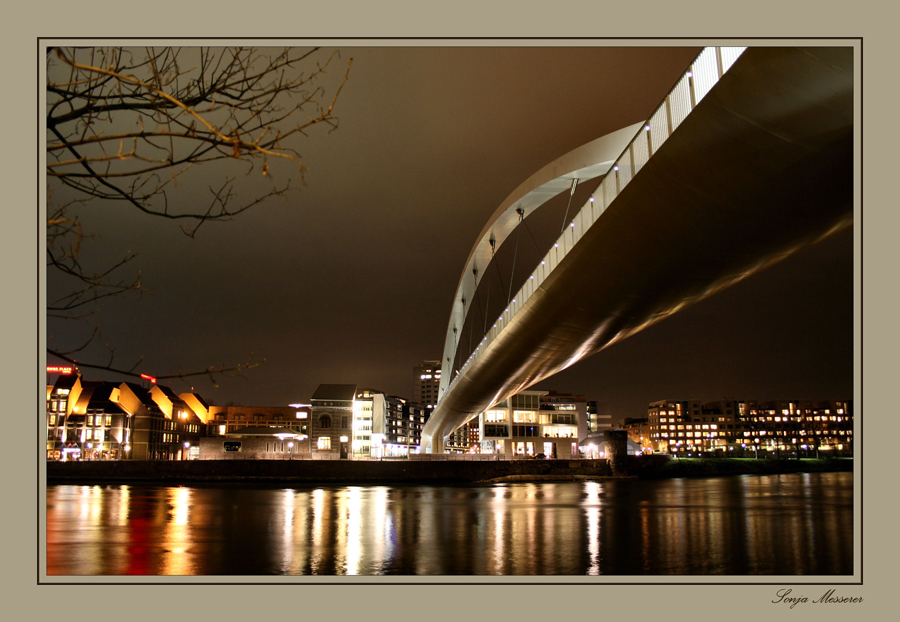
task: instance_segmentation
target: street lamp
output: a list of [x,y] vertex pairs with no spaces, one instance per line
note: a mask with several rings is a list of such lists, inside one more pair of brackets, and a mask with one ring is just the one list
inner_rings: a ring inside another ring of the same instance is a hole
[[187,454],[189,449],[191,445],[189,442],[184,442],[183,460],[187,460]]
[[289,459],[292,460],[292,451],[294,444],[292,441],[288,443],[289,453]]
[[92,443],[88,442],[87,445],[88,453],[87,451],[87,456],[88,460],[92,460],[92,447],[93,447]]

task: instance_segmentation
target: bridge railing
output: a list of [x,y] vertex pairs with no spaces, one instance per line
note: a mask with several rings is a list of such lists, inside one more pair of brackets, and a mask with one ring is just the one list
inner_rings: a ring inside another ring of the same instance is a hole
[[746,49],[746,47],[707,47],[700,53],[617,160],[614,165],[580,209],[523,285],[512,298],[508,306],[495,321],[447,387],[445,394],[452,390],[457,381],[495,339],[547,277],[661,146]]

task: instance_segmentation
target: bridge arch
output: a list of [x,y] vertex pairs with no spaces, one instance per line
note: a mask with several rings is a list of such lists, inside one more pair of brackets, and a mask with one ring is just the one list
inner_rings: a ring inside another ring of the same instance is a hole
[[[706,48],[647,122],[621,130],[632,138],[618,158],[565,166],[553,163],[530,178],[499,207],[475,244],[460,280],[446,340],[439,402],[422,435],[425,451],[441,451],[445,435],[491,405],[838,230],[853,223],[853,47],[832,48]],[[614,174],[607,174],[592,195],[602,207],[581,210],[539,266],[494,327],[457,374],[449,366],[455,354],[454,326],[462,326],[464,297],[471,300],[477,280],[469,278],[475,265],[487,265],[491,236],[508,235],[518,221],[519,200],[553,181],[553,196],[569,187],[577,170],[608,171],[611,163]],[[675,231],[679,244],[667,244]],[[629,241],[646,240],[641,249]]]
[[573,188],[573,181],[580,183],[605,175],[645,123],[641,122],[621,129],[594,140],[564,155],[545,166],[531,176],[512,192],[494,212],[480,233],[469,254],[455,293],[442,359],[442,372],[439,394],[445,392],[454,372],[453,364],[464,324],[470,308],[466,305],[473,301],[478,287],[494,254],[494,249],[499,247],[514,230],[522,218],[526,217],[554,197]]

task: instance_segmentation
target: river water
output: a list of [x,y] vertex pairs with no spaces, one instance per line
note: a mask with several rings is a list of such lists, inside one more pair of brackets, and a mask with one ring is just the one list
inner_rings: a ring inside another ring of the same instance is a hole
[[387,485],[302,487],[246,485],[185,486],[113,485],[52,485],[47,487],[47,575],[572,575],[851,575],[853,571],[853,473],[819,473],[647,481],[635,479],[452,486]]

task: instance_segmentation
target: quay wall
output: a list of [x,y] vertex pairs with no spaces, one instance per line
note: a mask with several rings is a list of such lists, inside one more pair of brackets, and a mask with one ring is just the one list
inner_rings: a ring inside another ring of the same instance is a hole
[[302,484],[391,483],[464,483],[511,477],[517,479],[524,477],[549,478],[603,477],[612,474],[606,460],[548,461],[527,460],[515,461],[405,461],[297,460],[200,460],[196,461],[143,461],[47,463],[47,479],[51,482],[78,481],[125,481],[181,482],[264,481]]
[[436,461],[268,460],[132,461],[47,463],[47,481],[51,483],[136,482],[171,483],[204,482],[266,482],[305,485],[403,483],[438,484],[483,482],[492,480],[509,481],[559,480],[610,477],[702,477],[748,473],[764,474],[825,471],[850,471],[853,467],[852,459],[805,460],[671,459],[667,456],[629,456],[615,474],[607,460],[568,460]]

